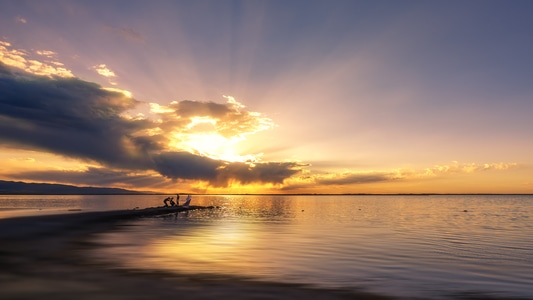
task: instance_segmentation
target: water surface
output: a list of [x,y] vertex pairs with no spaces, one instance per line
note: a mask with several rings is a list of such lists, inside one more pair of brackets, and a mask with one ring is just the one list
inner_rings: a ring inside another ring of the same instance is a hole
[[11,217],[70,213],[84,211],[103,211],[129,209],[160,206],[163,204],[162,200],[167,196],[157,195],[0,195],[0,218],[7,218]]
[[221,209],[202,211],[194,211],[138,220],[118,231],[101,234],[96,238],[107,247],[91,254],[99,259],[119,264],[123,267],[157,269],[183,273],[217,273],[251,277],[257,280],[303,283],[322,287],[361,288],[374,292],[408,297],[453,298],[460,294],[474,293],[498,297],[518,297],[533,298],[533,239],[530,234],[533,227],[533,196],[456,196],[194,196],[195,204],[216,205]]

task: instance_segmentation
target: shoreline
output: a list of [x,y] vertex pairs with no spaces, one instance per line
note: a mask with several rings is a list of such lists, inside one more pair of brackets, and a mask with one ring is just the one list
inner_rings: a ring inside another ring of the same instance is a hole
[[325,289],[302,285],[271,282],[260,282],[223,274],[203,275],[180,274],[155,270],[148,271],[142,270],[122,269],[117,266],[93,262],[84,252],[101,246],[90,241],[91,235],[116,229],[125,220],[197,209],[213,209],[213,207],[192,206],[188,209],[177,207],[97,212],[86,212],[28,217],[20,217],[0,220],[0,299],[40,299],[44,296],[55,299],[133,299],[173,299],[177,297],[184,299],[211,299],[218,297],[237,299],[293,299],[297,298],[314,299],[351,299],[384,300],[395,298],[359,291],[351,291],[339,289]]

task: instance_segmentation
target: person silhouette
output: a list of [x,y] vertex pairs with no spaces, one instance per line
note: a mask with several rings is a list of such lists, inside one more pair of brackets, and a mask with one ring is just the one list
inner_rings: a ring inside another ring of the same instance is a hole
[[166,198],[165,198],[163,202],[164,202],[164,207],[168,207],[169,205],[169,203],[168,203],[170,200],[170,203],[173,207],[174,204],[173,199],[172,197],[168,197]]
[[191,195],[188,195],[185,202],[182,207],[188,208],[191,201],[192,200]]

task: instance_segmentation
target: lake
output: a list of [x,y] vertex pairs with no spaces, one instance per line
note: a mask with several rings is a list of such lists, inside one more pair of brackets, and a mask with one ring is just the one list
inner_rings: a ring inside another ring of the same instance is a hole
[[[300,283],[329,288],[361,289],[382,294],[411,298],[420,297],[433,299],[452,298],[472,294],[505,298],[516,297],[533,298],[533,218],[533,195],[433,195],[295,196],[255,195],[237,196],[193,195],[193,205],[215,205],[218,209],[186,212],[129,221],[118,230],[98,234],[93,239],[104,246],[88,254],[95,259],[125,268],[154,269],[183,273],[229,274],[265,281]],[[77,210],[88,211],[140,208],[162,205],[163,196],[145,195],[141,196],[0,196],[0,218],[21,215],[34,215],[54,213],[73,213]]]

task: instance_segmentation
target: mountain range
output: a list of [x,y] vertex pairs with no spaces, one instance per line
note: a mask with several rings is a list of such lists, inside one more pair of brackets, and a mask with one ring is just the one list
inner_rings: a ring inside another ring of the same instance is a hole
[[80,187],[69,185],[41,183],[30,183],[0,180],[0,194],[35,194],[66,195],[84,195],[82,194],[103,195],[107,194],[132,195],[147,194],[147,192],[142,192],[116,188],[90,187]]

